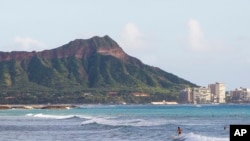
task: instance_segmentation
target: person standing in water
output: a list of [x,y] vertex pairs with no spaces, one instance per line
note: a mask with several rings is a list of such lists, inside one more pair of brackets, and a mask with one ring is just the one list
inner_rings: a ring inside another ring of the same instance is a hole
[[178,127],[176,132],[178,133],[178,136],[181,135],[182,131],[183,130],[179,127]]

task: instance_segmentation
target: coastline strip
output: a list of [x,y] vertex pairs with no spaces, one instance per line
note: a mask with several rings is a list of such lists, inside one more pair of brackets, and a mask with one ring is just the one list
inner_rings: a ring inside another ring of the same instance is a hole
[[76,108],[77,106],[70,104],[54,104],[44,105],[46,104],[36,105],[35,104],[33,105],[9,105],[5,104],[7,105],[0,105],[0,110],[16,109],[65,109]]

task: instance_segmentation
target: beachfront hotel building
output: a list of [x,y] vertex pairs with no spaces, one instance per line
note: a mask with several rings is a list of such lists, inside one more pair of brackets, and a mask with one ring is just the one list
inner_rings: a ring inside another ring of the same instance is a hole
[[194,88],[193,91],[194,103],[211,103],[211,93],[210,89],[209,89],[205,87],[200,87],[198,88]]
[[209,84],[208,87],[211,91],[211,99],[213,103],[223,103],[227,102],[225,100],[225,92],[226,88],[224,83],[220,83],[216,82],[215,84]]
[[217,83],[213,84],[209,84],[208,87],[202,87],[186,88],[183,90],[181,92],[179,96],[179,102],[182,103],[190,103],[197,104],[214,103],[223,103],[227,102],[225,100],[225,84],[223,83]]
[[238,103],[249,103],[250,101],[250,90],[249,88],[245,88],[241,87],[239,88],[237,88],[233,91],[231,91],[229,92],[230,100],[229,102]]
[[180,98],[179,96],[180,101],[178,102],[182,103],[199,104],[211,103],[211,93],[210,89],[209,89],[205,87],[197,87],[195,88],[187,88],[183,90],[180,94]]
[[182,90],[179,96],[179,102],[182,103],[189,103],[189,104],[193,103],[193,97],[192,90],[193,92],[192,88],[186,88]]

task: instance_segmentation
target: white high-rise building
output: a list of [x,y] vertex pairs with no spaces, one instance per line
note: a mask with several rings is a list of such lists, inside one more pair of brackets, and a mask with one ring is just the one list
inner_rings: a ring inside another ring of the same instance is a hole
[[209,84],[208,87],[211,91],[212,95],[212,102],[219,103],[225,103],[225,93],[226,89],[225,91],[226,88],[224,83],[220,83],[216,82],[215,84]]

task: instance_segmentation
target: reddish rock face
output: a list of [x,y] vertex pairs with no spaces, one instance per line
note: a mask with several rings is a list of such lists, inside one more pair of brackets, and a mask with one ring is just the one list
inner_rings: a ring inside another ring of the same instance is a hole
[[122,60],[125,61],[128,59],[128,55],[122,50],[116,42],[109,37],[107,36],[103,36],[105,37],[92,37],[94,38],[83,40],[85,39],[77,39],[66,44],[60,47],[50,50],[46,50],[39,52],[34,52],[36,51],[30,52],[21,51],[5,52],[0,52],[0,62],[5,61],[15,60],[17,61],[28,60],[35,56],[37,56],[48,59],[55,58],[66,58],[72,56],[76,57],[77,58],[86,58],[92,55],[93,54],[98,53],[104,55],[110,55]]
[[125,61],[127,58],[128,57],[127,54],[124,53],[121,48],[108,49],[104,48],[99,48],[97,52],[104,55],[110,55]]
[[37,52],[20,52],[14,51],[16,52],[0,52],[0,62],[5,61],[15,60],[20,61],[27,59],[29,59],[33,57],[36,53]]

